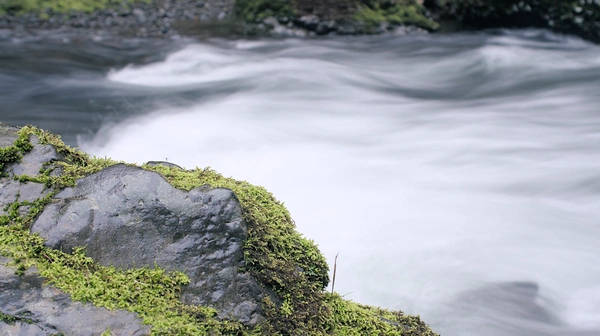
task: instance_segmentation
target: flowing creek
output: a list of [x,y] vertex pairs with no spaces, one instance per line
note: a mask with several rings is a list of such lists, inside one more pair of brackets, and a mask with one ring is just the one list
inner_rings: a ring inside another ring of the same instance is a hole
[[303,235],[315,240],[331,263],[339,251],[335,290],[351,300],[418,314],[439,333],[450,336],[600,335],[600,46],[538,30],[524,30],[425,36],[338,38],[298,40],[170,40],[85,41],[66,37],[0,41],[0,121],[16,125],[33,124],[63,135],[65,141],[97,156],[140,163],[151,160],[166,160],[188,168],[210,166],[223,174],[264,186],[286,204]]

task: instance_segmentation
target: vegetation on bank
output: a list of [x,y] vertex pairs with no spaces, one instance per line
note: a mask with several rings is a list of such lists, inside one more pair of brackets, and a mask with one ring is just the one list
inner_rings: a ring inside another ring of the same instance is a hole
[[[426,16],[426,9],[414,0],[341,0],[350,10],[345,10],[343,14],[336,14],[335,6],[332,6],[333,14],[337,19],[353,20],[364,25],[368,29],[378,26],[383,23],[387,23],[395,25],[413,25],[429,30],[437,30],[437,24]],[[36,13],[46,19],[49,11],[57,13],[78,12],[89,13],[100,9],[111,8],[118,8],[124,5],[140,2],[148,2],[152,0],[0,0],[0,16],[9,13],[15,14]],[[292,19],[303,14],[298,9],[312,6],[311,0],[236,0],[234,12],[237,19],[247,23],[258,23],[269,17],[284,18]],[[336,2],[332,1],[332,5]]]
[[[248,24],[243,32],[253,32],[257,26],[252,26],[269,17],[274,17],[284,22],[292,22],[301,27],[307,27],[300,18],[304,15],[315,15],[327,27],[333,20],[344,27],[342,31],[354,34],[379,33],[399,25],[417,26],[429,31],[438,30],[439,24],[434,20],[453,22],[452,29],[481,29],[498,27],[513,28],[517,27],[524,28],[532,27],[547,28],[562,33],[573,34],[595,42],[600,42],[600,1],[594,0],[422,0],[236,0],[233,12],[235,20]],[[148,3],[154,0],[0,0],[0,17],[6,14],[17,15],[28,13],[37,13],[41,19],[47,19],[55,13],[88,13],[101,9],[110,8],[119,9],[143,2]],[[435,20],[429,15],[429,11],[433,12]],[[320,31],[324,33],[330,32],[328,28]]]
[[358,7],[359,9],[354,16],[357,21],[362,22],[369,26],[377,26],[384,22],[396,25],[413,25],[431,31],[439,29],[439,24],[427,17],[425,7],[413,0],[362,0]]
[[293,5],[290,0],[236,0],[235,13],[236,17],[248,23],[254,23],[259,22],[268,17],[276,17],[280,18],[287,17],[292,17],[296,15],[296,12]]
[[[314,0],[237,0],[236,5],[236,16],[246,22],[251,23],[259,22],[267,17],[286,18],[293,18],[302,15],[300,8],[313,8],[313,15],[322,16],[322,20],[337,19],[352,20],[364,24],[368,30],[384,23],[395,25],[412,25],[429,30],[434,30],[438,29],[438,24],[426,16],[426,9],[414,0],[350,0],[330,1],[329,8],[319,9],[320,5],[314,4]],[[341,5],[349,8],[342,10],[337,8]]]
[[[298,234],[287,209],[263,188],[222,176],[209,168],[184,171],[166,166],[142,167],[160,173],[175,187],[185,190],[204,185],[233,189],[240,202],[250,232],[244,248],[247,270],[264,285],[276,291],[283,302],[279,306],[267,299],[263,303],[267,320],[254,328],[249,328],[236,321],[218,320],[213,308],[183,305],[179,299],[180,290],[189,280],[185,274],[178,272],[167,272],[159,268],[138,268],[125,270],[102,266],[86,256],[82,247],[69,254],[45,247],[41,237],[29,231],[30,225],[61,188],[75,185],[77,179],[117,163],[109,159],[92,158],[82,152],[67,146],[56,136],[36,128],[27,126],[18,131],[19,137],[12,146],[0,148],[0,164],[15,162],[31,149],[30,136],[36,136],[41,144],[49,144],[55,147],[63,159],[44,170],[37,177],[15,176],[17,180],[44,183],[51,191],[48,195],[33,202],[15,202],[5,207],[5,215],[0,216],[0,254],[11,258],[17,274],[22,274],[33,265],[55,286],[70,294],[73,299],[112,309],[122,309],[138,313],[146,324],[151,324],[153,335],[412,335],[437,335],[417,317],[358,304],[344,299],[338,295],[323,292],[329,280],[326,261],[314,243]],[[59,171],[58,175],[50,174],[52,169]]]
[[148,2],[151,0],[0,0],[0,15],[12,12],[19,14],[30,12],[37,12],[41,13],[50,10],[57,12],[68,12],[72,11],[88,13],[95,10],[107,8],[112,6],[117,7],[125,3],[144,2]]

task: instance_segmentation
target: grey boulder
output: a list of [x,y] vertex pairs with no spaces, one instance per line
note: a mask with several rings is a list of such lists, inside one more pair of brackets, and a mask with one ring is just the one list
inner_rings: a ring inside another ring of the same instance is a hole
[[269,295],[252,276],[242,270],[244,265],[243,245],[247,237],[247,230],[237,198],[231,190],[200,187],[187,192],[176,189],[157,173],[134,167],[118,164],[102,170],[79,180],[75,187],[63,189],[44,210],[30,228],[44,238],[47,246],[67,252],[78,246],[85,246],[87,255],[102,265],[110,265],[125,269],[135,267],[151,267],[157,265],[168,270],[178,270],[187,274],[192,282],[183,289],[182,299],[185,304],[205,305],[217,308],[220,318],[228,318],[252,325],[262,321],[261,301],[264,295]]

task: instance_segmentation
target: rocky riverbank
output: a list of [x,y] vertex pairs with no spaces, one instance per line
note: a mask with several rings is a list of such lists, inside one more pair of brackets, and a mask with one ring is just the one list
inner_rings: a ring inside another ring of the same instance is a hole
[[17,7],[7,8],[4,15],[0,15],[0,36],[24,37],[45,31],[55,31],[79,35],[89,35],[99,37],[107,35],[116,35],[128,37],[178,37],[179,33],[175,26],[187,22],[224,22],[230,20],[234,8],[235,0],[152,0],[150,1],[123,2],[101,9],[97,9],[90,12],[76,11],[59,11],[51,9],[36,10],[23,12],[21,8]]
[[41,0],[42,5],[26,7],[13,0],[2,0],[0,4],[0,38],[19,37],[59,32],[98,38],[108,36],[177,38],[182,35],[237,37],[266,36],[279,37],[301,37],[333,34],[340,35],[424,33],[437,31],[441,22],[443,31],[495,28],[547,28],[556,32],[576,35],[595,42],[600,42],[600,0],[563,1],[543,0],[309,0],[151,0],[107,1],[102,9],[87,0],[80,0],[86,10],[68,10],[75,2],[50,8]]
[[254,0],[153,0],[147,1],[120,2],[86,12],[79,10],[67,11],[48,8],[38,9],[25,8],[18,6],[3,6],[0,1],[0,37],[25,37],[50,31],[71,34],[101,37],[107,35],[133,37],[159,37],[176,38],[181,35],[300,37],[331,34],[346,35],[393,33],[397,34],[416,33],[424,33],[437,29],[437,23],[429,19],[427,10],[421,5],[422,1],[352,0],[290,0],[276,1]]

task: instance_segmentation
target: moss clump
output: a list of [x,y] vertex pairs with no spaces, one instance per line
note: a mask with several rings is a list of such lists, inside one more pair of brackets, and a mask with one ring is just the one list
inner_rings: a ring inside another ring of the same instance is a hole
[[[21,181],[31,181],[39,183],[43,183],[49,188],[61,189],[70,186],[74,186],[77,180],[88,175],[110,166],[121,162],[106,158],[91,157],[86,153],[66,145],[64,143],[59,136],[32,126],[26,126],[21,129],[19,133],[21,137],[35,136],[40,144],[49,145],[53,146],[58,153],[61,159],[52,163],[53,167],[42,171],[40,175],[36,177],[24,176],[18,176],[14,178]],[[51,172],[56,169],[60,170],[60,174],[51,175]]]
[[28,134],[24,133],[19,133],[18,139],[14,142],[12,146],[4,147],[0,147],[0,174],[7,163],[15,162],[20,160],[23,154],[32,149],[33,147],[29,141]]
[[17,319],[13,316],[5,314],[4,315],[1,311],[0,314],[0,321],[9,324],[14,324]]
[[0,322],[2,322],[6,323],[10,325],[14,325],[17,321],[18,322],[29,324],[33,324],[34,322],[33,320],[25,318],[21,318],[6,314],[0,312]]
[[235,13],[236,17],[244,21],[244,22],[253,23],[260,21],[268,17],[290,17],[294,15],[293,7],[289,0],[236,0]]
[[289,18],[307,14],[314,14],[326,20],[334,19],[351,20],[363,23],[368,31],[384,23],[396,25],[412,25],[432,31],[438,29],[439,25],[425,15],[427,10],[414,0],[353,0],[333,1],[329,4],[311,0],[237,0],[236,5],[236,16],[249,23],[259,22],[268,17]]
[[[153,335],[427,335],[437,335],[416,317],[362,305],[342,299],[339,295],[326,293],[322,290],[329,283],[328,268],[325,259],[315,244],[298,233],[288,211],[264,188],[223,176],[209,168],[184,171],[166,166],[142,167],[160,173],[176,188],[188,190],[205,185],[233,190],[241,204],[244,217],[248,224],[248,238],[244,246],[246,269],[241,271],[249,272],[266,287],[274,290],[282,301],[279,305],[266,298],[263,303],[267,320],[252,330],[236,321],[219,320],[212,308],[183,305],[179,299],[180,288],[189,281],[186,275],[178,272],[168,273],[159,268],[147,268],[123,270],[99,265],[86,256],[82,248],[75,249],[71,255],[46,248],[41,237],[30,232],[29,226],[59,189],[76,184],[76,180],[118,162],[107,159],[91,158],[86,154],[67,146],[56,136],[33,127],[25,127],[19,131],[19,138],[12,147],[30,149],[29,137],[34,134],[40,143],[53,145],[62,157],[61,161],[51,163],[62,172],[57,176],[52,176],[50,167],[37,177],[15,177],[21,180],[32,180],[43,183],[53,190],[49,195],[32,203],[16,202],[6,207],[8,214],[0,218],[0,253],[13,259],[13,264],[20,274],[33,265],[54,285],[71,295],[73,299],[88,302],[111,309],[123,309],[138,313],[147,324],[151,324]],[[29,206],[29,213],[21,216],[19,210],[23,206]]]
[[398,311],[392,311],[365,305],[342,299],[338,294],[327,294],[326,301],[333,311],[333,326],[332,335],[358,336],[369,335],[392,336],[416,335],[423,336],[432,336],[437,335],[417,316],[410,316]]
[[354,16],[355,20],[362,22],[368,27],[374,27],[386,22],[395,25],[413,25],[431,31],[439,29],[439,24],[425,16],[426,11],[424,7],[413,0],[361,0],[360,8]]
[[42,12],[47,10],[51,10],[57,12],[68,12],[72,11],[88,13],[98,9],[102,9],[110,7],[116,7],[120,6],[124,3],[143,2],[141,1],[147,2],[150,0],[0,0],[0,15],[9,12],[23,13],[34,12]]

